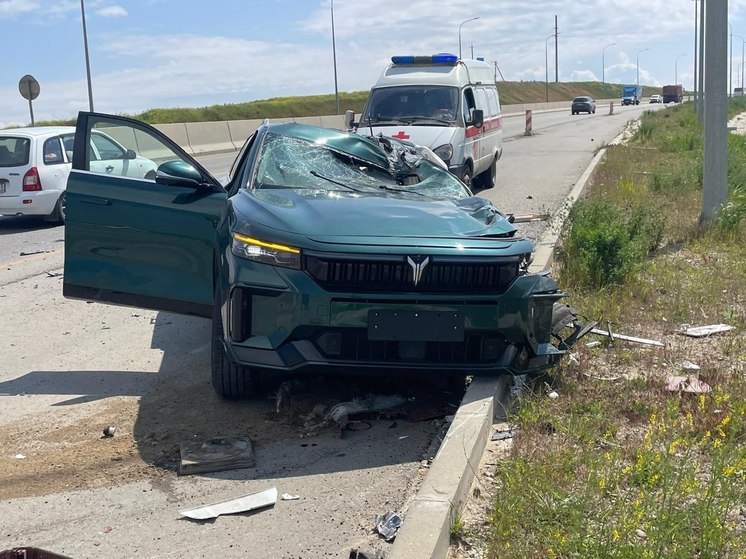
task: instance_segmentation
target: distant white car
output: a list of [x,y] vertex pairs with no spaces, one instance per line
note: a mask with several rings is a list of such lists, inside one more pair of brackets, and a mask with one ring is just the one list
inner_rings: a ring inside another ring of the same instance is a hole
[[650,96],[649,102],[650,104],[657,103],[661,103],[663,102],[662,97],[663,96],[655,94]]
[[[52,222],[65,223],[65,191],[68,177],[71,169],[75,127],[71,126],[35,127],[0,130],[0,215],[30,215],[43,216]],[[100,167],[102,172],[117,175],[150,180],[154,180],[157,166],[152,160],[139,156],[132,150],[124,147],[110,136],[99,131],[92,133],[89,153],[91,168]]]

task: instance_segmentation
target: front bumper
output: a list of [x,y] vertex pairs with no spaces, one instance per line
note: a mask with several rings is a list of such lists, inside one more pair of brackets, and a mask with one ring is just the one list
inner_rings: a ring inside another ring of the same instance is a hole
[[[304,272],[243,263],[234,272],[222,309],[226,349],[234,361],[246,366],[285,371],[345,370],[350,372],[378,370],[455,372],[473,374],[526,373],[554,366],[562,353],[550,343],[552,306],[563,295],[550,277],[543,275],[521,275],[501,294],[451,293],[447,294],[399,293],[330,293],[321,288]],[[265,274],[257,278],[255,271]]]

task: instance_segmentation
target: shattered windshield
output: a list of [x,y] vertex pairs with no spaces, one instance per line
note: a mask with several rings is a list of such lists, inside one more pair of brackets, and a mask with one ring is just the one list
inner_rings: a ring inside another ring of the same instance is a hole
[[459,93],[458,88],[449,86],[399,86],[374,89],[371,94],[360,122],[359,126],[394,124],[410,124],[449,125],[456,122]]
[[[383,168],[378,165],[332,148],[328,145],[290,136],[268,133],[262,145],[253,185],[256,189],[284,188],[334,192],[354,192],[360,194],[378,194],[391,196],[424,197],[443,199],[457,199],[471,196],[469,190],[446,170],[433,164],[415,148],[388,138],[373,138],[374,142],[378,143],[388,162],[388,168]],[[359,138],[361,142],[370,140]]]

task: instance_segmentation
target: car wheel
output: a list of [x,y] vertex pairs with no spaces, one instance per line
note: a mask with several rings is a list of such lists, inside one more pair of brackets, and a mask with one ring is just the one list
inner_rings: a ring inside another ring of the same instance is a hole
[[66,208],[65,196],[65,192],[63,192],[58,199],[53,212],[49,215],[48,220],[52,222],[64,225],[65,224]]
[[497,165],[498,158],[496,154],[489,168],[484,172],[480,176],[481,179],[480,184],[483,189],[488,189],[492,188],[496,185]]
[[255,394],[258,386],[258,372],[250,368],[239,365],[233,362],[227,352],[224,343],[224,335],[220,310],[219,299],[216,295],[212,320],[212,338],[211,349],[212,383],[215,390],[222,398],[233,400],[251,397]]
[[460,179],[470,190],[473,186],[472,170],[469,163],[466,163],[461,173]]
[[594,115],[596,113],[596,109],[594,108],[592,112]]

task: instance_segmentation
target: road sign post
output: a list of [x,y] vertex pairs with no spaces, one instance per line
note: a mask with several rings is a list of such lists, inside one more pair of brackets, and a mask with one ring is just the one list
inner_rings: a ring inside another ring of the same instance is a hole
[[39,96],[40,88],[38,81],[32,76],[27,74],[22,77],[19,82],[19,91],[22,97],[28,100],[31,120],[31,126],[35,126],[32,102],[34,100]]

